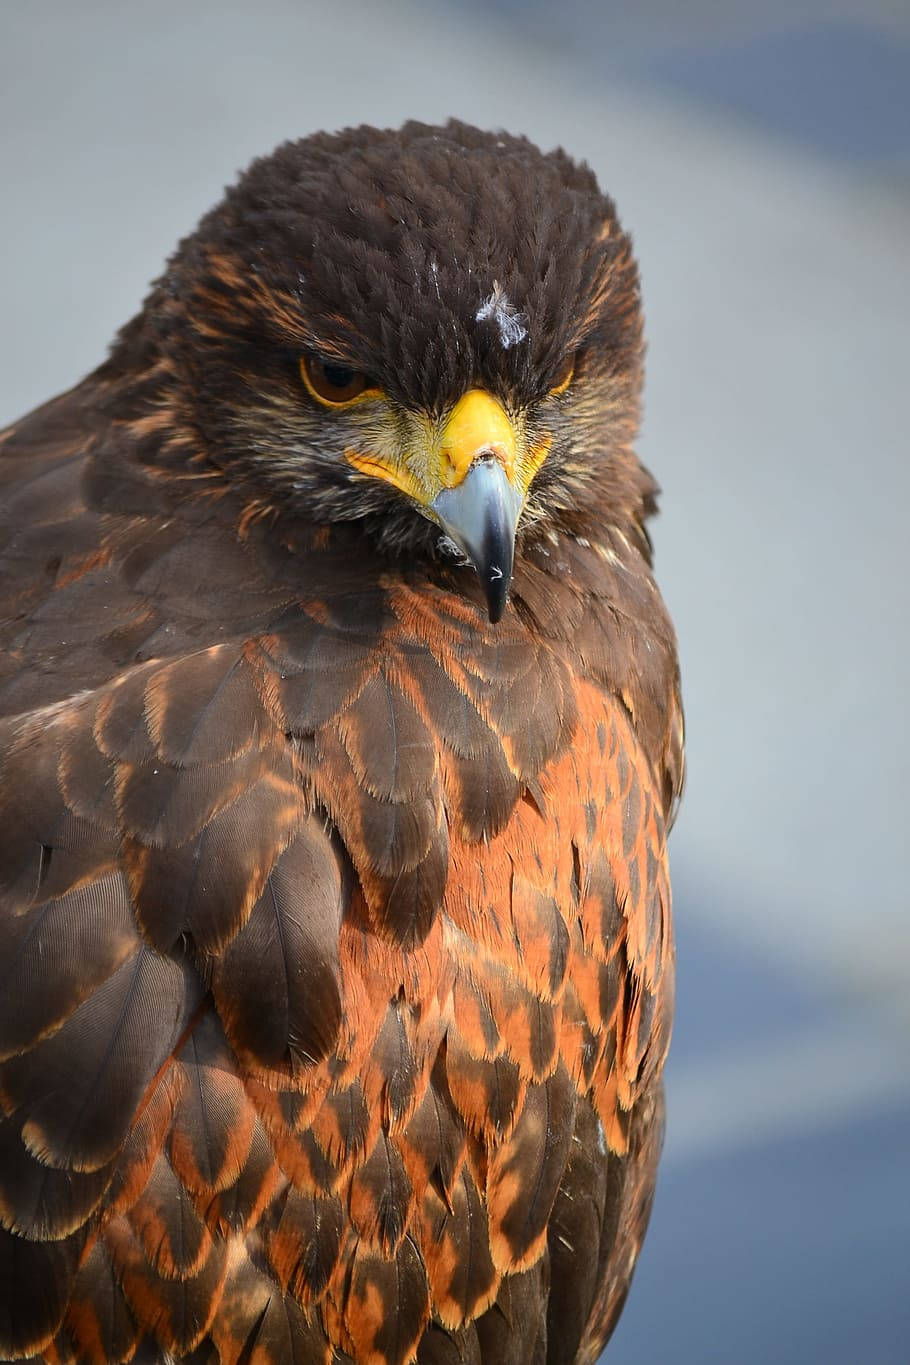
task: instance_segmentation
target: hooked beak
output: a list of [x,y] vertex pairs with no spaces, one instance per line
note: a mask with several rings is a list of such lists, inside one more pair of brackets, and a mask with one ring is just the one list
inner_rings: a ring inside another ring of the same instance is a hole
[[490,622],[497,623],[504,613],[512,577],[516,529],[530,483],[548,453],[551,438],[547,434],[533,446],[525,445],[500,401],[484,389],[474,388],[461,395],[440,432],[429,417],[423,421],[424,446],[415,442],[417,455],[408,461],[376,451],[346,450],[346,458],[361,474],[384,479],[412,498],[473,563],[486,596]]
[[456,486],[443,489],[430,504],[444,530],[472,562],[486,596],[490,621],[495,624],[501,619],[507,601],[513,568],[515,532],[523,501],[521,493],[511,483],[503,466],[491,452],[475,457],[462,480]]

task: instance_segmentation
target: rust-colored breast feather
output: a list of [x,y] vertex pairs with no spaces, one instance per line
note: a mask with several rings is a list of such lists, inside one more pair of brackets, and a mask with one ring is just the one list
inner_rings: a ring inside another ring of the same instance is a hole
[[341,541],[275,546],[266,529],[240,536],[228,510],[199,498],[179,517],[156,510],[154,480],[111,512],[91,432],[80,432],[78,394],[38,413],[5,443],[0,544],[0,1206],[0,1358],[79,1361],[361,1362],[365,1365],[593,1361],[619,1310],[647,1219],[662,1125],[659,1083],[672,1000],[672,950],[665,839],[681,758],[672,638],[644,562],[613,548],[561,542],[519,564],[507,618],[492,628],[465,586],[397,577]]

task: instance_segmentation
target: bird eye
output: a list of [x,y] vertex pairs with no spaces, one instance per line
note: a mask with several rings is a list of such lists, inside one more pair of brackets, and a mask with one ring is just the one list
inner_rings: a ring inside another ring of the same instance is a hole
[[576,362],[576,358],[573,354],[567,361],[560,372],[555,383],[549,390],[550,396],[558,396],[567,391],[572,382],[575,372]]
[[360,400],[378,395],[380,391],[377,385],[364,373],[342,364],[324,361],[313,355],[301,357],[300,372],[308,392],[321,404],[331,407],[343,407]]

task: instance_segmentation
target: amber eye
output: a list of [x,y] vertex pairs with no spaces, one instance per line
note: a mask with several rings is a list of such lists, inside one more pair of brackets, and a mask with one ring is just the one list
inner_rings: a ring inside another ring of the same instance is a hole
[[563,367],[559,374],[555,383],[549,390],[550,396],[558,396],[566,392],[570,386],[574,376],[576,364],[576,358],[573,354]]
[[338,363],[324,361],[313,355],[308,355],[300,359],[300,372],[307,389],[314,398],[325,406],[343,407],[357,401],[376,396],[380,393],[378,386],[364,373]]

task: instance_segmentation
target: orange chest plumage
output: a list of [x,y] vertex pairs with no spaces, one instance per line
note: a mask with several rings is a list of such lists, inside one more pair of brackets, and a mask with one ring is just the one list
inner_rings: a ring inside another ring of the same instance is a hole
[[[594,1352],[620,1303],[650,1195],[659,1131],[654,1086],[665,1053],[673,995],[665,829],[678,771],[673,668],[634,631],[625,636],[608,597],[575,581],[599,572],[587,547],[565,547],[568,590],[531,561],[516,576],[513,611],[497,629],[450,589],[309,565],[312,595],[268,574],[252,549],[202,530],[191,547],[200,582],[195,592],[187,539],[132,524],[113,530],[102,553],[79,562],[15,640],[22,659],[40,658],[76,602],[82,614],[88,686],[10,721],[4,744],[3,1095],[7,1157],[0,1165],[0,1205],[11,1272],[48,1285],[12,1323],[10,1345],[55,1360],[119,1359],[153,1341],[179,1357],[210,1348],[232,1361],[254,1344],[262,1360],[328,1360],[333,1349],[357,1361],[404,1362],[442,1335],[500,1361],[529,1359],[556,1301],[570,1305],[554,1329]],[[111,628],[156,644],[128,668],[111,661]],[[578,1276],[576,1241],[590,1240],[591,1274]],[[608,681],[622,662],[628,686]]]

